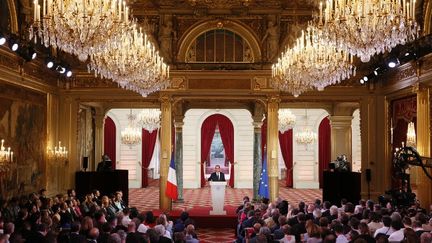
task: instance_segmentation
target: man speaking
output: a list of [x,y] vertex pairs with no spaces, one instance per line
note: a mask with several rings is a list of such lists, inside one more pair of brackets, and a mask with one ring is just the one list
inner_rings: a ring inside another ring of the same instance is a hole
[[208,181],[225,181],[225,178],[224,173],[220,172],[220,167],[221,166],[217,165],[215,167],[215,172],[212,173],[209,178]]

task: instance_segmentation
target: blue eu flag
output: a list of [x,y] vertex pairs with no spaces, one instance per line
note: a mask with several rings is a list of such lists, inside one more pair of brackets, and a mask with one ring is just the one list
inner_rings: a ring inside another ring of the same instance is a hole
[[258,195],[264,198],[269,198],[269,190],[268,183],[269,179],[268,178],[267,165],[267,161],[266,157],[267,157],[265,154],[262,167],[262,171],[261,173],[259,185]]

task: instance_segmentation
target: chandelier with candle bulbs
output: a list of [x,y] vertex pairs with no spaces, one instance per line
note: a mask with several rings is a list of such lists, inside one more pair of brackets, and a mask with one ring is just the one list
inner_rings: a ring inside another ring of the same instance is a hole
[[308,125],[308,120],[307,109],[305,109],[305,127],[301,131],[297,133],[295,137],[298,144],[302,144],[307,145],[314,143],[317,138],[317,134],[310,129]]
[[58,146],[55,146],[54,149],[50,147],[47,148],[47,153],[48,159],[54,161],[67,160],[68,156],[68,151],[66,147],[61,145],[61,141],[59,141],[58,144]]
[[333,46],[329,46],[321,37],[320,31],[310,24],[306,31],[302,31],[301,37],[297,39],[294,47],[283,52],[277,63],[272,66],[272,85],[277,89],[291,93],[296,97],[308,90],[315,89],[322,90],[327,86],[341,82],[343,80],[355,75],[355,68],[352,62],[352,58],[347,52],[340,50]]
[[416,136],[415,127],[413,122],[410,122],[408,125],[407,136],[406,145],[410,147],[416,147]]
[[150,133],[160,127],[160,119],[161,111],[158,109],[143,109],[138,115],[138,124],[144,129],[150,132]]
[[51,46],[67,53],[77,55],[81,61],[86,61],[90,56],[90,61],[88,65],[89,72],[93,71],[99,77],[111,79],[121,87],[138,93],[145,97],[150,93],[166,88],[169,84],[169,68],[165,63],[154,46],[143,32],[137,28],[135,20],[130,20],[128,8],[124,0],[43,0],[42,6],[35,0],[34,5],[34,22],[30,28],[30,38],[36,41],[40,39],[45,46]]
[[119,36],[114,38],[114,40],[108,44],[105,51],[92,54],[90,62],[88,66],[89,71],[94,71],[95,75],[104,78],[111,79],[119,84],[122,88],[134,91],[145,97],[150,93],[166,88],[169,83],[169,66],[163,62],[163,59],[150,41],[147,36],[142,30],[137,28],[136,24],[133,24],[131,28]]
[[121,143],[127,145],[132,146],[137,144],[141,142],[142,133],[141,128],[139,128],[136,124],[136,115],[133,114],[131,109],[130,114],[127,116],[128,120],[128,126],[122,131],[121,132]]
[[103,51],[108,43],[116,36],[120,34],[129,27],[129,9],[124,1],[120,0],[43,0],[42,10],[38,0],[34,0],[34,22],[30,29],[30,38],[39,39],[46,47],[51,46],[58,48],[64,52],[76,55],[82,61],[87,60],[88,56],[95,52]]
[[295,124],[296,120],[296,116],[288,109],[279,109],[278,112],[278,123],[279,131],[282,133],[284,133],[290,129],[292,129]]
[[321,3],[320,8],[320,13],[318,26],[322,31],[327,41],[339,48],[359,57],[362,62],[368,62],[373,55],[389,51],[397,45],[406,43],[415,39],[418,35],[419,29],[415,19],[415,6],[416,0],[327,0],[324,12]]
[[14,154],[10,147],[7,147],[7,149],[4,145],[5,141],[4,139],[1,140],[0,151],[0,172],[9,170],[10,167],[14,159]]

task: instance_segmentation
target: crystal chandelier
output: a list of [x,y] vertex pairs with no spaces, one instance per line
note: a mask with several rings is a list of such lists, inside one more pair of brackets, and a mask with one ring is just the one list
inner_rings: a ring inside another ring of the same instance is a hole
[[132,146],[137,144],[140,143],[141,139],[142,133],[141,129],[139,127],[135,126],[136,115],[133,114],[131,109],[130,114],[127,116],[128,120],[128,126],[122,131],[121,132],[121,143],[127,145]]
[[11,161],[12,163],[13,161],[14,154],[10,147],[6,148],[4,145],[5,140],[3,139],[1,140],[0,151],[0,171],[8,171],[11,165]]
[[122,88],[134,91],[145,97],[150,93],[166,88],[169,84],[169,66],[163,62],[163,58],[160,57],[158,52],[145,33],[137,29],[135,23],[129,30],[124,32],[121,36],[115,37],[106,50],[92,54],[90,63],[88,66],[89,71],[94,71],[96,76],[111,79],[119,84]]
[[43,0],[42,10],[38,0],[34,0],[34,22],[30,29],[30,39],[34,38],[36,43],[38,36],[44,46],[48,47],[50,45],[67,53],[77,55],[81,61],[87,60],[88,56],[96,52],[105,50],[107,44],[116,36],[120,34],[129,27],[129,9],[124,1],[120,0]]
[[304,92],[315,88],[321,91],[327,86],[335,84],[350,77],[355,74],[355,68],[352,64],[352,57],[347,52],[339,50],[333,46],[329,46],[321,37],[320,31],[315,28],[314,26],[310,25],[296,42],[293,48],[286,50],[278,60],[278,62],[272,66],[272,85],[276,88],[290,93],[297,97]]
[[52,160],[58,161],[59,160],[67,160],[68,156],[68,151],[66,147],[65,146],[61,146],[61,141],[59,141],[58,144],[58,146],[55,146],[54,149],[53,149],[49,147],[47,149],[47,154],[49,159]]
[[416,134],[414,124],[415,123],[411,122],[408,125],[407,136],[407,140],[406,145],[410,147],[416,147]]
[[406,43],[416,38],[418,34],[419,29],[415,19],[415,0],[327,0],[325,9],[323,14],[323,8],[320,4],[319,27],[322,30],[326,40],[340,48],[349,52],[350,54],[358,56],[362,62],[368,62],[373,55],[389,51],[397,45]]
[[160,117],[161,111],[158,109],[145,109],[139,113],[138,116],[138,124],[144,129],[150,132],[150,133],[160,127]]
[[278,116],[279,124],[278,122],[279,131],[282,133],[284,133],[290,129],[292,129],[295,124],[296,120],[296,116],[288,109],[279,109],[278,112]]
[[311,130],[308,126],[308,122],[307,109],[305,109],[305,113],[306,113],[305,117],[306,125],[305,123],[305,128],[300,132],[296,134],[296,142],[300,144],[308,145],[314,143],[317,138],[317,134]]

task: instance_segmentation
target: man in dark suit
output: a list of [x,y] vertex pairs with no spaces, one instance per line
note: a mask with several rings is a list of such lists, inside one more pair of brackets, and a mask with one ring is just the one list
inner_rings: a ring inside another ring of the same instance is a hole
[[215,167],[215,172],[212,173],[209,178],[208,181],[225,181],[225,178],[224,173],[220,172],[220,167],[221,166],[217,165]]

